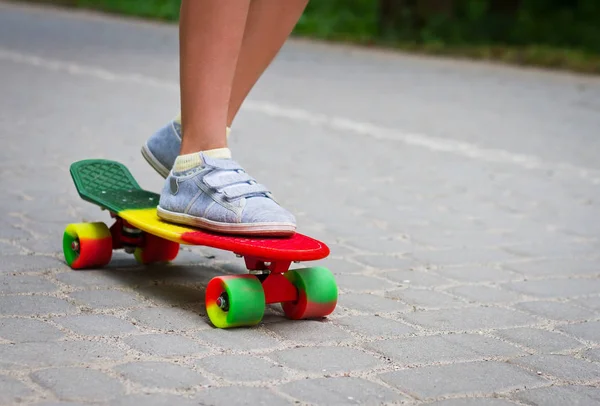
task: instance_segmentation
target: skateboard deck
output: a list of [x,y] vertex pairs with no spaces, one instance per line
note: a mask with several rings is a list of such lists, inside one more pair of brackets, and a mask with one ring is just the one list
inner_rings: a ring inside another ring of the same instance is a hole
[[265,258],[271,260],[296,261],[309,261],[325,258],[329,253],[329,249],[324,243],[299,233],[289,237],[270,237],[264,238],[232,236],[214,233],[188,226],[170,223],[159,218],[156,209],[160,196],[153,192],[142,189],[128,169],[119,162],[100,159],[91,159],[73,163],[70,170],[79,195],[85,200],[112,212],[136,228],[159,237],[181,244],[206,246],[234,252],[239,255]]
[[290,269],[291,262],[319,260],[329,255],[329,249],[324,243],[299,233],[289,237],[244,237],[218,234],[191,227],[171,223],[160,219],[156,209],[160,196],[153,192],[141,188],[129,170],[119,162],[100,159],[89,159],[72,163],[70,170],[74,183],[81,198],[110,212],[115,221],[110,228],[103,222],[68,224],[63,235],[63,250],[66,262],[74,269],[93,268],[106,265],[110,262],[113,250],[123,248],[126,252],[133,253],[137,261],[143,264],[172,261],[177,256],[180,244],[206,246],[232,252],[244,258],[246,267],[251,274],[213,277],[206,286],[205,299],[207,315],[214,326],[221,328],[238,327],[255,325],[263,319],[265,304],[280,303],[286,316],[293,319],[321,318],[331,313],[337,305],[338,291],[334,276],[328,269],[321,267]]

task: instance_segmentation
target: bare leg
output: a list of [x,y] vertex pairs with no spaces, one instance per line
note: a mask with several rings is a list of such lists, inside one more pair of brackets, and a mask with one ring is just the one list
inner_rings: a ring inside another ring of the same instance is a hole
[[182,126],[186,131],[182,141],[181,154],[188,154],[227,146],[226,131],[229,100],[251,0],[183,0],[181,6],[180,29],[180,76],[182,119]]
[[233,87],[229,104],[227,124],[231,125],[243,102],[257,81],[275,57],[292,31],[302,14],[309,0],[252,0],[249,10],[243,40],[233,83]]
[[[156,134],[165,136],[164,140],[158,138],[156,152],[174,152],[176,146],[180,153],[169,170],[157,209],[157,216],[164,220],[226,233],[254,235],[292,235],[297,227],[295,217],[274,200],[269,190],[245,172],[241,166],[232,160],[227,144],[226,130],[231,101],[236,112],[251,88],[276,54],[291,30],[300,13],[294,13],[294,19],[284,5],[297,0],[182,0],[180,26],[180,60],[182,120],[181,125],[185,133],[180,144],[176,120]],[[158,161],[151,148],[147,148],[147,159]],[[246,21],[252,21],[254,27],[246,30]],[[245,58],[238,63],[241,54]],[[247,44],[242,52],[242,43]],[[161,163],[162,169],[168,168]],[[279,24],[282,20],[288,23]]]

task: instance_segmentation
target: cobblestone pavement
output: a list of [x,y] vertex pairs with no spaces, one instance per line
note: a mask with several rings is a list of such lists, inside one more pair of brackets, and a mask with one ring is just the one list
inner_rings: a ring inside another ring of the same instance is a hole
[[3,192],[0,198],[0,403],[153,405],[222,404],[295,404],[568,405],[600,405],[600,188],[600,79],[291,41],[251,96],[234,129],[231,145],[238,159],[298,215],[300,230],[328,242],[333,254],[321,263],[334,271],[340,287],[339,308],[323,321],[290,322],[273,306],[257,328],[223,331],[209,326],[202,303],[205,285],[212,276],[244,272],[241,261],[228,253],[209,249],[184,249],[171,266],[139,267],[131,256],[118,253],[104,270],[72,271],[64,263],[61,251],[62,231],[69,222],[110,220],[107,214],[78,199],[67,169],[72,161],[99,156],[126,162],[145,188],[158,189],[163,181],[145,164],[138,150],[148,135],[178,110],[177,27],[38,8],[0,4],[0,180]]

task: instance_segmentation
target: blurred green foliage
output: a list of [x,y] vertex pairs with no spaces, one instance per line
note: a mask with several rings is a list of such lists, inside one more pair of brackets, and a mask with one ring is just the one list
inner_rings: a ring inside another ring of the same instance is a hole
[[[472,57],[496,59],[520,63],[567,68],[584,71],[600,73],[600,0],[311,0],[294,31],[295,35],[396,47],[420,52],[461,55]],[[57,0],[57,2],[121,14],[174,21],[178,20],[180,0]],[[37,0],[48,2],[53,0]]]

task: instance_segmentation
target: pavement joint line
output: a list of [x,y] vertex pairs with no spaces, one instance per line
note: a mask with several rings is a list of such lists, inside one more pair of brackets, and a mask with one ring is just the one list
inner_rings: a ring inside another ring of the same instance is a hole
[[[545,162],[537,156],[513,153],[505,150],[485,148],[480,147],[474,144],[421,134],[405,132],[347,118],[330,116],[305,110],[300,108],[284,107],[269,102],[256,100],[247,100],[242,109],[279,118],[283,118],[332,129],[343,132],[350,132],[374,139],[400,142],[408,145],[417,146],[433,151],[446,152],[475,160],[513,165],[528,169],[549,170],[560,172],[589,181],[595,185],[600,184],[600,171],[594,169],[575,166],[570,164]],[[124,82],[144,85],[172,91],[179,91],[179,85],[173,82],[140,74],[129,74],[113,72],[103,68],[66,61],[52,59],[36,55],[23,53],[0,47],[0,60],[33,66],[52,71],[65,72],[69,74],[90,77],[110,82]]]

